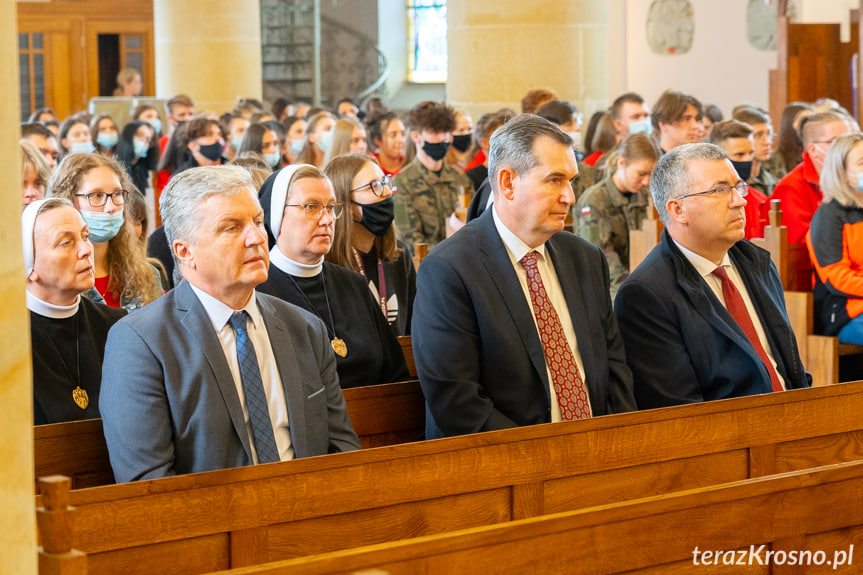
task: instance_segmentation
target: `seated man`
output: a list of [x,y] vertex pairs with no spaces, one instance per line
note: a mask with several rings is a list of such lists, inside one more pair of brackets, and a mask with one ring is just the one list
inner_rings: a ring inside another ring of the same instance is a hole
[[802,366],[794,335],[788,320],[781,281],[768,252],[744,240],[746,194],[748,185],[738,176],[724,151],[712,144],[694,144],[675,148],[658,161],[651,178],[651,193],[664,226],[662,240],[621,286],[614,305],[635,382],[635,396],[640,409],[659,407],[808,387],[812,379]]
[[473,189],[472,181],[463,173],[446,164],[444,158],[452,141],[452,133],[457,127],[453,108],[441,103],[423,102],[412,108],[408,116],[410,136],[416,147],[416,157],[397,174],[394,180],[395,188],[399,191],[393,196],[395,203],[395,220],[406,246],[413,252],[413,243],[425,243],[432,247],[444,239],[446,234],[446,221],[458,206],[458,194],[468,192]]
[[753,188],[758,190],[763,196],[768,197],[773,193],[777,180],[764,166],[770,158],[774,136],[774,132],[769,115],[760,109],[749,106],[741,109],[736,109],[733,119],[751,125],[753,132],[752,136],[753,142],[753,160],[751,174],[745,181],[750,184],[750,193]]
[[610,110],[612,115],[614,125],[620,137],[621,142],[631,134],[645,132],[649,134],[652,129],[648,110],[643,98],[639,94],[632,92],[627,92],[615,99]]
[[248,172],[241,168],[212,166],[191,169],[173,178],[161,197],[161,211],[167,238],[184,281],[159,300],[117,323],[108,335],[100,404],[108,450],[117,482],[122,482],[249,465],[358,449],[360,445],[348,417],[338,381],[335,358],[325,326],[317,317],[278,299],[255,292],[255,287],[267,279],[268,257],[263,212]]
[[413,349],[419,378],[427,403],[426,435],[429,439],[555,421],[580,419],[635,409],[631,377],[609,297],[608,266],[601,249],[563,230],[567,214],[574,200],[570,182],[578,173],[571,138],[545,119],[524,114],[504,124],[490,139],[489,173],[494,195],[493,206],[429,254],[419,269],[412,327]]
[[89,229],[77,209],[67,200],[58,198],[33,201],[22,213],[22,233],[25,267],[27,271],[26,302],[30,315],[30,329],[33,366],[34,420],[35,425],[98,418],[102,364],[108,332],[112,325],[126,314],[124,310],[112,308],[80,295],[94,288],[94,275],[93,246],[89,239]]
[[25,123],[21,125],[21,139],[29,141],[35,145],[44,156],[52,172],[54,171],[58,163],[59,149],[57,138],[48,128],[39,123]]
[[771,199],[780,199],[783,213],[783,223],[788,229],[787,233],[789,244],[802,244],[809,229],[812,217],[821,203],[823,195],[820,189],[819,180],[825,157],[832,141],[841,135],[853,131],[851,118],[833,111],[818,113],[808,117],[801,124],[801,138],[804,146],[803,161],[793,169],[777,183]]
[[667,89],[658,99],[651,110],[651,120],[655,137],[657,137],[662,152],[665,153],[682,144],[701,142],[702,128],[700,121],[702,114],[702,108],[700,103],[695,97]]
[[[749,183],[754,164],[754,149],[753,128],[748,124],[735,120],[730,120],[713,124],[709,142],[718,146],[727,153],[732,164],[740,179]],[[750,184],[745,207],[746,222],[745,239],[764,238],[764,228],[768,223],[769,202],[768,197]]]

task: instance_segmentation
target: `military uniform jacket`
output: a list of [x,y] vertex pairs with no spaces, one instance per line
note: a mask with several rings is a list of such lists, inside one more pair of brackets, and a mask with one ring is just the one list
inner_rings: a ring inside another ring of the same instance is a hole
[[609,265],[610,285],[610,295],[614,298],[620,286],[629,273],[629,231],[635,229],[640,229],[642,221],[646,218],[648,202],[646,187],[636,193],[631,194],[620,192],[610,175],[599,183],[586,190],[574,207],[574,218],[577,222],[577,235],[604,250]]
[[413,243],[425,243],[432,247],[444,239],[446,235],[446,221],[458,205],[457,195],[459,186],[464,186],[467,191],[474,189],[471,180],[464,174],[445,164],[439,173],[427,169],[417,158],[404,168],[395,176],[394,181],[397,191],[393,196],[395,204],[395,220],[404,243],[413,254]]

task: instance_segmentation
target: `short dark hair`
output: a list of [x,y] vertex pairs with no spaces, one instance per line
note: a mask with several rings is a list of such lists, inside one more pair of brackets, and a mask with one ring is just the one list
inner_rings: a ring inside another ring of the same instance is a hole
[[704,106],[704,114],[711,122],[716,123],[723,121],[723,115],[721,109],[717,106],[713,104],[709,104]]
[[686,111],[690,105],[696,109],[697,119],[703,114],[701,104],[695,97],[671,90],[666,90],[655,103],[651,111],[651,120],[655,131],[659,134],[660,128],[660,123],[672,124],[680,120],[685,115]]
[[501,167],[508,167],[513,169],[517,175],[522,175],[529,171],[538,164],[534,148],[537,139],[545,135],[564,146],[571,147],[573,143],[572,139],[557,126],[544,118],[531,114],[522,114],[504,124],[491,135],[488,166],[490,182],[494,191],[496,187],[498,175]]
[[21,139],[34,135],[42,136],[48,138],[55,138],[54,134],[43,124],[36,122],[27,122],[21,124]]
[[173,114],[173,109],[178,106],[194,108],[194,104],[191,98],[184,94],[178,94],[173,97],[167,101],[166,106],[169,113]]
[[747,138],[752,135],[753,129],[751,125],[738,120],[733,120],[724,121],[714,124],[710,134],[709,143],[719,145],[728,139],[741,138]]
[[535,114],[558,125],[569,123],[577,113],[577,109],[570,102],[559,100],[553,100],[546,103],[536,110]]
[[453,108],[443,103],[429,101],[425,101],[418,104],[411,109],[408,115],[408,121],[411,131],[418,131],[428,130],[437,133],[450,133],[454,131],[456,127],[456,120]]
[[749,106],[738,110],[733,114],[733,119],[746,123],[752,126],[759,124],[766,123],[770,124],[771,122],[769,115],[754,107]]
[[620,119],[621,109],[625,103],[631,103],[639,105],[644,104],[644,99],[638,94],[634,92],[627,92],[617,97],[612,104],[610,111],[614,119]]
[[394,111],[376,112],[367,117],[364,122],[367,130],[369,142],[373,143],[377,140],[382,138],[384,132],[392,121],[400,119]]

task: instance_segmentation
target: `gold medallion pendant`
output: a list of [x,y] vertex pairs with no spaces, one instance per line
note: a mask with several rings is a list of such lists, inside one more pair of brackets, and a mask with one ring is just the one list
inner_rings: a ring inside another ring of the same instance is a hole
[[343,358],[347,356],[347,348],[346,343],[341,338],[336,337],[331,340],[331,344],[333,349],[336,354]]
[[72,393],[73,399],[77,406],[83,410],[87,408],[89,404],[89,398],[87,392],[79,386],[74,389]]

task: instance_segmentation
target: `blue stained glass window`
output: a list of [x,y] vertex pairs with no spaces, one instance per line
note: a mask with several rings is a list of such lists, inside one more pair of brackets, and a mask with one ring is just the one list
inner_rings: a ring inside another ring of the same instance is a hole
[[412,82],[445,82],[447,75],[447,11],[446,0],[408,0],[408,10],[410,42],[410,64],[409,77]]

